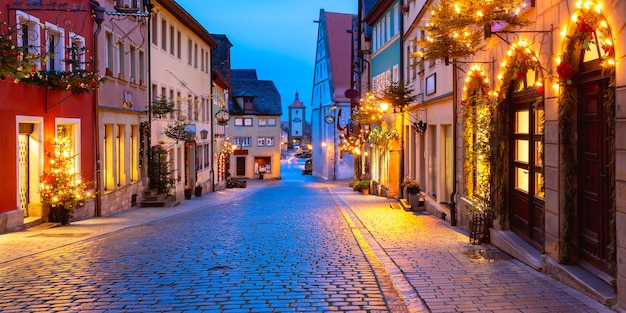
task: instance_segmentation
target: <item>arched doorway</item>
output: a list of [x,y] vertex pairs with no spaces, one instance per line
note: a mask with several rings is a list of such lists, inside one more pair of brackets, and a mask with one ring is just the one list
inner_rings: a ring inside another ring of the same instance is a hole
[[495,201],[497,215],[500,219],[501,226],[510,230],[537,250],[542,251],[544,238],[544,169],[543,164],[544,154],[544,116],[543,71],[535,53],[527,42],[520,40],[512,45],[508,53],[508,57],[502,64],[502,71],[499,75],[500,83],[500,92],[496,111],[495,134],[496,144],[492,144],[495,156],[492,165],[494,172],[493,183],[498,189]]
[[577,264],[609,282],[614,281],[615,271],[616,224],[615,207],[615,78],[613,37],[609,24],[602,12],[600,4],[589,6],[579,6],[572,17],[572,22],[567,31],[561,56],[556,69],[560,85],[559,104],[559,127],[561,151],[562,203],[562,220],[561,229],[564,239],[561,245],[560,262]]

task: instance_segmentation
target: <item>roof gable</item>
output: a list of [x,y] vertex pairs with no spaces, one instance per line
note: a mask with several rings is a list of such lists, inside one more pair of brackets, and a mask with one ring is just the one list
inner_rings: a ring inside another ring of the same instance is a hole
[[352,44],[352,34],[346,31],[353,29],[353,19],[356,19],[356,15],[340,13],[324,12],[324,17],[327,39],[327,49],[330,62],[330,69],[335,101],[346,102],[351,101],[345,95],[345,91],[352,88],[351,82]]
[[[233,70],[232,93],[232,99],[229,105],[229,113],[232,115],[252,114],[257,115],[282,115],[281,96],[273,81],[253,79],[248,78],[252,73],[256,79],[256,70]],[[235,99],[237,97],[254,97],[254,112],[246,112],[244,107],[240,106]],[[239,77],[245,77],[243,80]]]

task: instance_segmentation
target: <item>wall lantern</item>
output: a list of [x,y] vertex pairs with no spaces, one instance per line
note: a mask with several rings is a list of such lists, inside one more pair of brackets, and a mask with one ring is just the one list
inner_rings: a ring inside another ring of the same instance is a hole
[[207,139],[209,131],[205,129],[204,129],[200,131],[201,139]]

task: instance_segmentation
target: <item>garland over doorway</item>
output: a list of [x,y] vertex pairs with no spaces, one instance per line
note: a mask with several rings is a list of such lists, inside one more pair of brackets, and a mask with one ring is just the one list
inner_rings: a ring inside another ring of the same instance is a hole
[[[594,1],[581,1],[576,1],[576,11],[571,17],[570,23],[561,33],[563,40],[561,56],[556,59],[556,72],[558,76],[554,86],[559,92],[558,100],[559,110],[559,127],[561,150],[563,196],[561,200],[561,211],[564,216],[561,230],[559,262],[566,262],[576,257],[570,239],[576,234],[570,224],[576,208],[576,187],[572,184],[576,181],[577,175],[574,144],[575,139],[573,118],[578,101],[578,91],[572,80],[574,76],[579,70],[580,61],[585,52],[596,54],[601,64],[601,75],[608,78],[608,86],[603,105],[607,113],[610,133],[608,137],[611,157],[610,166],[613,170],[608,173],[608,181],[615,182],[615,85],[615,50],[613,36],[601,4]],[[615,205],[616,197],[614,187],[610,196],[610,245],[615,247],[616,237]],[[615,249],[612,249],[607,259],[613,267],[615,263]]]

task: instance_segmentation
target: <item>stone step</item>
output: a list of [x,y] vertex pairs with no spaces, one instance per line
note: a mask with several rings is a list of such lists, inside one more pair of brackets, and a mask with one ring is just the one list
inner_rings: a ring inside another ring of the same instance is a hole
[[412,207],[411,205],[406,199],[402,198],[400,199],[400,203],[402,207],[405,211],[412,211]]
[[391,202],[390,205],[391,208],[394,209],[403,209],[401,204],[397,202]]
[[140,202],[140,206],[143,207],[168,207],[173,205],[175,200],[173,196],[171,195],[163,195],[163,196],[156,200],[149,200],[145,198]]

